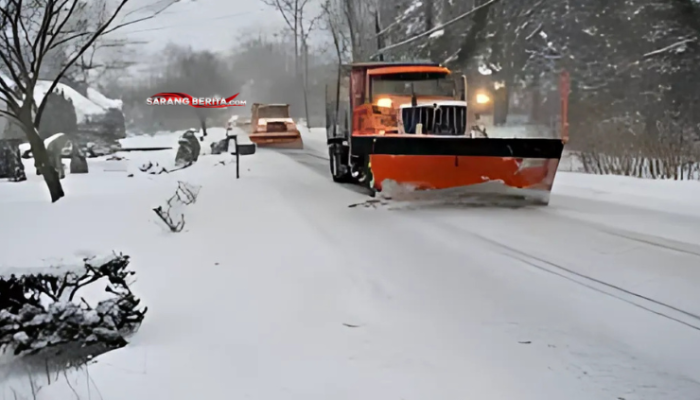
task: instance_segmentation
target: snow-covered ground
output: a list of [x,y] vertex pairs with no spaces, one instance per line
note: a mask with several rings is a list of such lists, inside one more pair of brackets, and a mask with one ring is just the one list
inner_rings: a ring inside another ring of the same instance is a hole
[[[367,200],[365,195],[330,180],[323,132],[303,131],[306,150],[285,152],[262,149],[241,161],[241,179],[236,179],[231,155],[205,155],[193,167],[170,174],[148,175],[137,170],[145,161],[172,162],[175,150],[152,153],[124,153],[125,161],[91,160],[91,174],[66,177],[67,198],[50,205],[42,183],[36,176],[23,184],[0,183],[0,268],[38,268],[87,254],[116,250],[131,255],[138,280],[132,288],[149,308],[144,325],[127,347],[101,356],[85,370],[70,372],[50,385],[39,375],[37,400],[103,399],[118,400],[251,398],[256,399],[553,399],[700,400],[700,213],[694,200],[700,198],[700,183],[651,181],[628,178],[559,173],[550,207],[514,209],[482,208],[376,209],[347,206]],[[186,208],[186,231],[172,235],[159,226],[151,209],[168,199],[179,180],[202,186],[198,202]],[[1,394],[12,399],[14,388],[23,398],[32,399],[27,378],[7,378],[0,386]],[[132,146],[176,144],[175,134],[127,139]]]

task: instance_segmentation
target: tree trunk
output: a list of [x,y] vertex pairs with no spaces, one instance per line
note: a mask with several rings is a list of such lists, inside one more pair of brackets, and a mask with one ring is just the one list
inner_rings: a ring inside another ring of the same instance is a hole
[[434,27],[434,13],[433,0],[424,0],[423,3],[424,11],[423,9],[424,15],[424,27],[425,31],[428,31]]
[[355,16],[355,10],[353,6],[353,0],[343,0],[343,11],[345,15],[347,23],[350,39],[352,59],[354,62],[360,61],[361,56],[360,51],[360,45],[358,42],[356,31]]
[[52,203],[56,202],[60,199],[65,196],[60,179],[59,174],[50,161],[50,158],[43,141],[40,136],[34,125],[31,115],[31,110],[23,107],[21,111],[20,120],[22,123],[25,134],[31,146],[31,148],[37,170],[43,177],[49,191]]
[[[303,21],[299,22],[299,16],[300,18],[298,7],[297,9],[295,5],[294,16],[294,28],[293,32],[294,40],[294,57],[295,73],[298,77],[300,72],[299,57],[299,29],[300,23],[303,24]],[[303,36],[303,31],[302,34]]]
[[304,54],[304,68],[303,91],[305,109],[305,112],[307,128],[311,129],[311,124],[309,112],[308,95],[308,53],[309,55],[308,46],[305,40],[303,44]]
[[[379,9],[377,9],[374,15],[375,17],[375,33],[377,37],[377,52],[378,52],[383,49],[384,45],[382,39],[382,35],[380,34],[381,30],[381,25],[380,20]],[[382,52],[379,56],[379,61],[384,61],[384,55]]]

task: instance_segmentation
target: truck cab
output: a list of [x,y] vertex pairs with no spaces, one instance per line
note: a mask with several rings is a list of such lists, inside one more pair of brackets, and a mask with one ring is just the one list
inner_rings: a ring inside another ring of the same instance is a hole
[[[454,77],[450,70],[436,62],[393,62],[359,63],[343,66],[340,71],[338,83],[327,88],[326,98],[327,134],[333,174],[337,174],[334,166],[353,169],[366,163],[363,154],[351,151],[351,138],[368,137],[379,135],[384,136],[428,135],[460,137],[468,136],[467,123],[467,102],[465,98],[465,79]],[[476,100],[487,105],[489,99],[481,96]]]
[[373,66],[369,65],[354,65],[351,74],[351,92],[354,96],[352,105],[353,113],[352,135],[397,134],[412,134],[465,135],[467,103],[459,98],[455,80],[451,79],[451,73],[448,69],[437,64],[425,63]]
[[[358,134],[388,133],[392,134],[411,134],[464,135],[465,130],[467,103],[458,98],[455,81],[450,78],[450,70],[436,65],[416,65],[414,66],[394,66],[371,69],[367,70],[365,79],[367,98],[365,104],[357,107],[355,112]],[[374,118],[362,118],[363,109],[367,109],[366,114],[373,114]]]
[[[339,86],[327,93],[327,117],[328,139],[353,135],[422,134],[449,136],[462,136],[470,134],[468,120],[473,120],[474,115],[481,115],[490,113],[493,107],[490,92],[482,87],[471,87],[469,93],[469,107],[467,107],[466,90],[466,78],[462,76],[457,77],[448,69],[438,64],[430,62],[398,63],[362,63],[344,67],[340,79]],[[331,99],[337,97],[336,102]]]

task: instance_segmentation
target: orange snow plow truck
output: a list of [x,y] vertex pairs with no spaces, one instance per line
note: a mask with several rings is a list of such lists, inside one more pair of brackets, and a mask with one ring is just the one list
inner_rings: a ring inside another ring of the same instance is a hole
[[250,140],[259,147],[283,148],[292,149],[303,149],[303,142],[299,131],[294,121],[290,116],[289,108],[289,104],[266,104],[254,103],[252,107],[251,127]]
[[326,124],[331,174],[335,182],[356,182],[379,192],[391,182],[415,190],[488,187],[497,193],[530,199],[535,203],[548,204],[554,179],[567,137],[568,74],[557,75],[545,84],[525,89],[516,88],[504,96],[503,84],[492,79],[473,79],[479,85],[469,85],[465,76],[454,78],[452,72],[439,64],[424,62],[406,63],[379,62],[354,64],[341,68],[338,84],[326,86]]

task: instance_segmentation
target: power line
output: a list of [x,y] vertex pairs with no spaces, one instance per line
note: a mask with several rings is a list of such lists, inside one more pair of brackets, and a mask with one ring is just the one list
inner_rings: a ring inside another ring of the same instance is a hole
[[191,27],[193,22],[202,22],[220,20],[227,19],[233,17],[241,16],[259,12],[267,10],[261,10],[230,14],[216,17],[197,20],[194,21],[190,19],[179,23],[159,27],[130,31],[126,31],[122,33],[127,34],[131,34],[136,33],[156,31],[169,29],[176,28],[186,28]]

